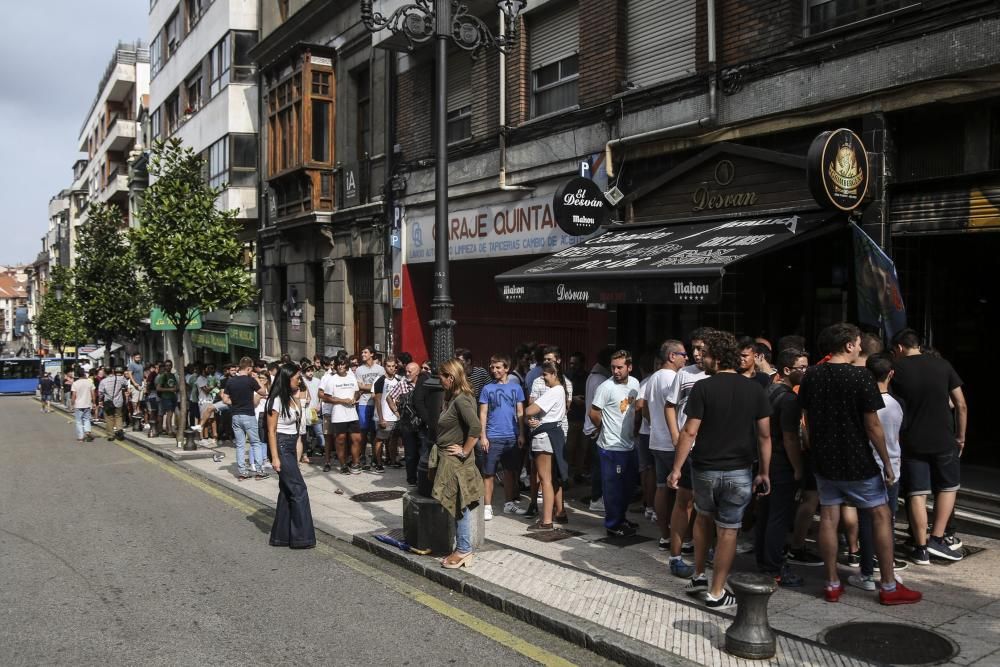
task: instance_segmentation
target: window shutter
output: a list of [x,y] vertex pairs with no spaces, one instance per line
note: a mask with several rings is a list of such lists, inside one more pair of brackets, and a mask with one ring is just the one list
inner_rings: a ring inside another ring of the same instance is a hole
[[531,70],[550,64],[578,52],[579,44],[578,6],[576,2],[569,2],[552,11],[547,11],[537,17],[528,15],[528,32]]
[[628,0],[627,11],[627,80],[638,86],[646,86],[686,76],[695,73],[696,15],[696,3],[689,0]]
[[473,97],[472,92],[472,58],[469,52],[462,50],[450,55],[448,59],[448,91],[447,108],[449,112],[471,105]]

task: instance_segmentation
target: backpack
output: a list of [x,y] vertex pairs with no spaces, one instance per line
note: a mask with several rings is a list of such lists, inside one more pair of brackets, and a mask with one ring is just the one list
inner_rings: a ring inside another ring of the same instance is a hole
[[418,414],[413,403],[414,388],[408,392],[400,395],[397,403],[397,407],[399,414],[398,427],[408,432],[415,432],[424,427],[424,423]]

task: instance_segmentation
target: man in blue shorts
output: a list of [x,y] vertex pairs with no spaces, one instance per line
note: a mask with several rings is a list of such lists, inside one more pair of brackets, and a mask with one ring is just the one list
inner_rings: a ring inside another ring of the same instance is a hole
[[483,429],[479,444],[484,460],[482,469],[485,491],[485,520],[493,519],[492,499],[498,463],[503,465],[505,497],[504,514],[524,515],[527,511],[518,504],[517,472],[519,472],[524,442],[522,424],[525,397],[520,383],[509,376],[510,358],[504,355],[493,355],[490,360],[490,371],[495,381],[484,386],[479,397],[479,414]]
[[[378,424],[375,413],[374,392],[374,386],[377,380],[385,375],[385,369],[377,362],[373,348],[369,345],[362,348],[361,353],[361,362],[357,368],[353,369],[359,387],[360,393],[357,403],[358,420],[361,437],[362,456],[364,456],[370,434],[373,441],[373,458],[374,460],[374,440]],[[373,461],[372,465],[381,463],[381,461]]]

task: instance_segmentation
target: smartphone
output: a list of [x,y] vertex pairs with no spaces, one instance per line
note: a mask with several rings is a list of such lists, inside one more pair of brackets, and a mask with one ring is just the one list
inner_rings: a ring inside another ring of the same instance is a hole
[[756,495],[763,495],[769,493],[769,484],[761,482],[757,485],[754,490]]

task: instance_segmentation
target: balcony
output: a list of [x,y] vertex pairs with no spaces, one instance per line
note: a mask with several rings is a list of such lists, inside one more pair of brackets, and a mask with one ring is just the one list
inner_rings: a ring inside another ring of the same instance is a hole
[[101,202],[126,200],[129,192],[127,170],[123,167],[109,175],[104,185],[98,193],[97,200]]
[[111,123],[108,127],[106,135],[98,153],[105,154],[110,151],[117,152],[124,152],[135,143],[136,135],[136,123],[127,119],[122,118],[118,118]]

